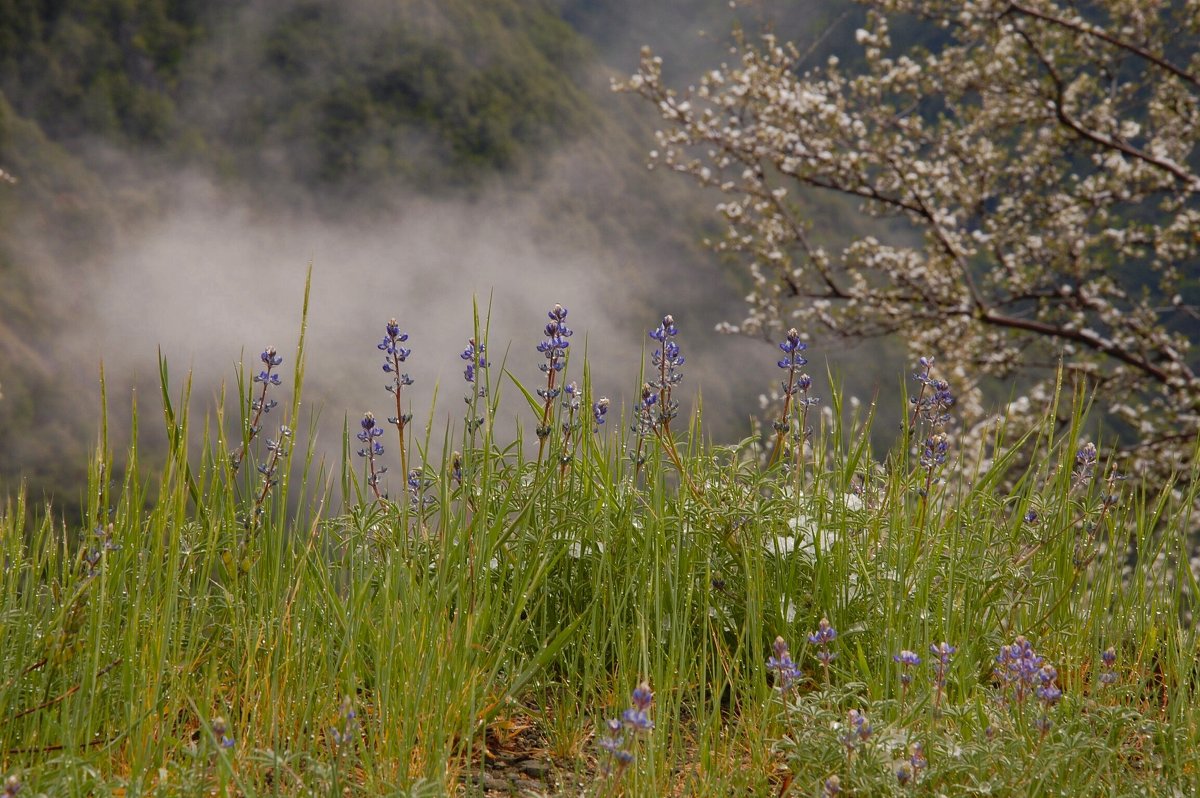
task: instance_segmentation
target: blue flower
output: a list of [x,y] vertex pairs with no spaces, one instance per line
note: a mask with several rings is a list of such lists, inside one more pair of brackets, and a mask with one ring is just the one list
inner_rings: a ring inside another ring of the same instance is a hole
[[1101,658],[1103,669],[1099,679],[1101,684],[1110,685],[1118,682],[1118,675],[1114,668],[1117,655],[1114,647],[1109,647],[1101,654]]
[[464,373],[464,380],[469,383],[476,383],[477,370],[486,369],[490,364],[486,357],[486,345],[482,343],[477,343],[475,339],[470,338],[467,346],[460,355],[461,360],[468,361]]
[[957,648],[945,642],[937,644],[931,644],[930,651],[934,658],[932,662],[934,669],[935,698],[934,705],[935,711],[939,708],[942,695],[946,685],[948,670],[952,656]]
[[830,624],[827,618],[822,618],[819,622],[817,632],[809,635],[808,640],[810,644],[825,646],[837,638],[837,632]]
[[775,688],[782,693],[786,693],[796,681],[800,680],[801,674],[800,669],[792,659],[786,642],[782,636],[777,636],[773,645],[774,654],[767,661],[767,666],[769,670],[775,673]]
[[543,372],[560,371],[563,367],[563,359],[570,344],[566,339],[573,335],[573,331],[564,323],[569,311],[557,303],[548,313],[549,320],[544,329],[545,339],[537,345],[537,351],[543,353],[547,362],[538,366]]
[[[806,350],[807,345],[800,340],[800,334],[795,328],[791,328],[788,332],[784,341],[778,345],[786,356],[778,361],[779,368],[791,371],[805,366],[808,362],[800,353]],[[785,383],[785,390],[788,388]]]
[[260,360],[265,364],[266,368],[254,377],[254,382],[268,382],[274,385],[280,385],[280,379],[278,374],[273,372],[274,367],[280,365],[283,360],[282,356],[278,355],[276,348],[272,346],[263,351],[260,355]]
[[359,456],[366,457],[370,455],[383,455],[384,449],[376,439],[383,435],[383,429],[376,424],[375,418],[371,412],[365,412],[361,421],[361,430],[357,435],[357,439],[361,442],[369,444],[369,446],[358,451]]
[[900,677],[902,687],[906,689],[911,683],[912,679],[912,675],[909,669],[920,664],[921,660],[919,656],[914,652],[909,650],[903,650],[898,654],[893,656],[893,660],[902,666],[902,671]]
[[610,402],[607,397],[601,397],[592,405],[592,412],[595,428],[597,429],[605,423],[607,414],[609,409]]
[[1040,677],[1044,660],[1033,648],[1029,641],[1023,636],[1018,636],[1011,645],[1002,646],[1000,652],[995,659],[994,674],[1001,684],[1001,688],[1004,694],[1018,704],[1023,703],[1034,691],[1034,686]]
[[235,746],[235,740],[227,735],[227,727],[224,719],[220,716],[213,718],[211,725],[211,730],[214,737],[222,748],[229,749]]
[[620,772],[634,761],[634,753],[626,746],[633,741],[622,733],[627,730],[636,735],[640,732],[649,732],[655,727],[648,715],[653,696],[648,683],[643,682],[633,691],[632,698],[633,706],[623,712],[620,720],[610,719],[606,722],[607,735],[601,738],[597,745],[609,753],[609,761],[604,767],[606,773]]

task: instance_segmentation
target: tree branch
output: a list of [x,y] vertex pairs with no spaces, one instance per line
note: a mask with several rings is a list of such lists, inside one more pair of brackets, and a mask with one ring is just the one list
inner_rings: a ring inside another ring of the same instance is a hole
[[1098,38],[1126,51],[1133,53],[1166,71],[1195,86],[1200,88],[1200,79],[1160,57],[1137,45],[1118,38],[1094,26],[1088,25],[1081,25],[1072,21],[1025,6],[1018,2],[1011,2],[1010,9],[1023,15],[1039,19],[1080,33]]

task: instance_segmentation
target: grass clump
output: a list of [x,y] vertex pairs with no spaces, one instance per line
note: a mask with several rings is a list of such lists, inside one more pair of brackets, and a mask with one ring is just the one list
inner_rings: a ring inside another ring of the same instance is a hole
[[[193,422],[187,390],[161,369],[169,451],[152,479],[140,461],[136,425],[120,484],[112,484],[114,456],[103,431],[91,469],[86,527],[66,529],[16,496],[0,515],[4,578],[0,600],[0,747],[9,795],[477,795],[504,791],[595,795],[1142,794],[1191,791],[1197,780],[1196,639],[1188,542],[1196,481],[1154,486],[1123,479],[1086,437],[1082,403],[1061,427],[1054,406],[1034,434],[1009,442],[998,426],[985,452],[956,453],[953,390],[923,359],[901,441],[881,460],[867,444],[872,419],[846,419],[835,388],[823,416],[795,333],[783,341],[784,403],[769,435],[726,447],[706,443],[697,417],[686,431],[674,421],[684,362],[672,316],[651,332],[653,366],[638,403],[618,424],[570,344],[566,309],[555,305],[540,345],[543,375],[533,391],[486,357],[486,324],[476,320],[464,352],[466,417],[436,437],[403,403],[407,336],[390,320],[382,342],[396,436],[369,412],[347,437],[341,470],[327,473],[300,424],[304,339],[296,349],[288,392],[287,357],[268,347],[258,372],[238,379],[240,418]],[[503,387],[512,385],[536,428],[536,441],[497,438]]]

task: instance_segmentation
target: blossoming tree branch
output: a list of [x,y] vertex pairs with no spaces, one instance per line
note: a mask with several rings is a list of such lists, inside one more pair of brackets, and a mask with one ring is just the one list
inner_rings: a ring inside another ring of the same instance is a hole
[[[833,57],[816,66],[800,48],[769,35],[756,42],[737,34],[734,61],[712,70],[684,91],[664,85],[661,59],[645,50],[638,72],[619,87],[653,101],[664,121],[651,162],[682,172],[725,195],[718,208],[727,226],[715,249],[743,258],[753,279],[748,316],[727,330],[762,336],[790,327],[854,338],[897,335],[917,354],[933,353],[963,374],[1020,377],[1025,394],[1010,407],[1010,422],[1041,413],[1059,367],[1087,381],[1108,416],[1122,424],[1122,453],[1133,467],[1168,471],[1187,459],[1200,428],[1200,388],[1191,338],[1200,328],[1196,279],[1200,258],[1200,3],[1104,0],[1079,7],[1042,0],[876,0],[856,36],[864,56],[852,71]],[[903,220],[892,235],[859,235],[844,246],[832,246],[805,215],[827,195],[849,196],[865,215]],[[929,48],[896,46],[889,34],[889,14],[914,16],[928,25]]]

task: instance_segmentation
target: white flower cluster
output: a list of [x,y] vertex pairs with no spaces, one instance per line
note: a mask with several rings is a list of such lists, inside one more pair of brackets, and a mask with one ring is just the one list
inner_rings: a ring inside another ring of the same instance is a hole
[[[1200,4],[1107,0],[1081,5],[1042,0],[873,0],[866,25],[855,36],[866,58],[857,74],[846,74],[836,57],[807,72],[799,49],[768,34],[756,43],[740,37],[734,50],[737,61],[703,75],[698,84],[679,93],[662,84],[662,60],[645,50],[636,76],[615,88],[638,93],[655,103],[664,121],[651,162],[687,174],[725,194],[718,208],[726,228],[715,249],[743,257],[753,279],[747,319],[723,329],[764,336],[793,326],[855,338],[899,334],[916,354],[931,354],[972,374],[1009,377],[1019,372],[1030,397],[1044,396],[1060,361],[1067,375],[1082,377],[1111,414],[1133,430],[1127,466],[1170,470],[1190,451],[1200,428],[1200,385],[1189,334],[1200,330],[1195,284],[1200,247]],[[819,196],[848,198],[869,216],[898,218],[890,243],[866,234],[833,251],[817,242],[805,217]],[[941,29],[938,49],[897,52],[887,29],[889,11],[916,16]]]

